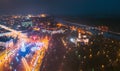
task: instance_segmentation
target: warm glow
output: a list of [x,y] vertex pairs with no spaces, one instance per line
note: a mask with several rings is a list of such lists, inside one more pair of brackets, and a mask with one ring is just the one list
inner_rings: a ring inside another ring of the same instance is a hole
[[46,17],[46,14],[41,14],[40,17]]

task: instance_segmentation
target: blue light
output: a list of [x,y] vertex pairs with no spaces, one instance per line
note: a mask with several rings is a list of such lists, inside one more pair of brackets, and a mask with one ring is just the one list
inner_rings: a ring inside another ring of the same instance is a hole
[[25,47],[21,47],[21,51],[24,52],[26,51]]
[[18,55],[24,57],[32,51],[30,50],[33,45],[31,44],[26,44],[22,43],[22,45],[20,46],[22,46],[18,53]]
[[70,38],[71,43],[72,42],[75,42],[73,38]]
[[14,71],[17,71],[15,68]]
[[37,49],[37,47],[33,47],[32,46],[31,51],[36,51]]
[[23,48],[25,46],[24,42],[22,42],[21,45]]
[[18,63],[19,61],[18,57],[17,56],[16,59]]
[[36,46],[40,47],[44,45],[43,43],[36,43],[35,42]]
[[24,52],[26,51],[25,45],[22,41],[21,47],[21,51]]

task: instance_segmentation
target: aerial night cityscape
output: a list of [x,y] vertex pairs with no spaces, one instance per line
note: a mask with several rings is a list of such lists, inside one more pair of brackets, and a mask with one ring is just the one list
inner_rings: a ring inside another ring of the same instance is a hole
[[0,0],[0,71],[120,71],[120,7],[120,1],[114,0],[60,0]]

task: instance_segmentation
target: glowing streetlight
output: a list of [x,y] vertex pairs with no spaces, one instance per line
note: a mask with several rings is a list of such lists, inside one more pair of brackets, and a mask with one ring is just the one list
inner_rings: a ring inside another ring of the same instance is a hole
[[46,14],[41,14],[40,17],[46,17]]

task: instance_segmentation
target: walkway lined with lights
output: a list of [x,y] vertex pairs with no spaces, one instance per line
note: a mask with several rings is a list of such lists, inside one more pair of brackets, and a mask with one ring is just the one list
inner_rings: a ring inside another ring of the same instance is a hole
[[[10,33],[4,33],[0,35],[1,36],[5,35],[12,36],[14,37],[15,35],[20,37],[21,38],[27,38],[27,36],[18,31],[15,30],[5,26],[0,24],[0,28],[6,29],[7,30],[12,32]],[[12,34],[11,35],[11,33],[12,33]],[[14,34],[14,35],[13,36],[13,34]]]

